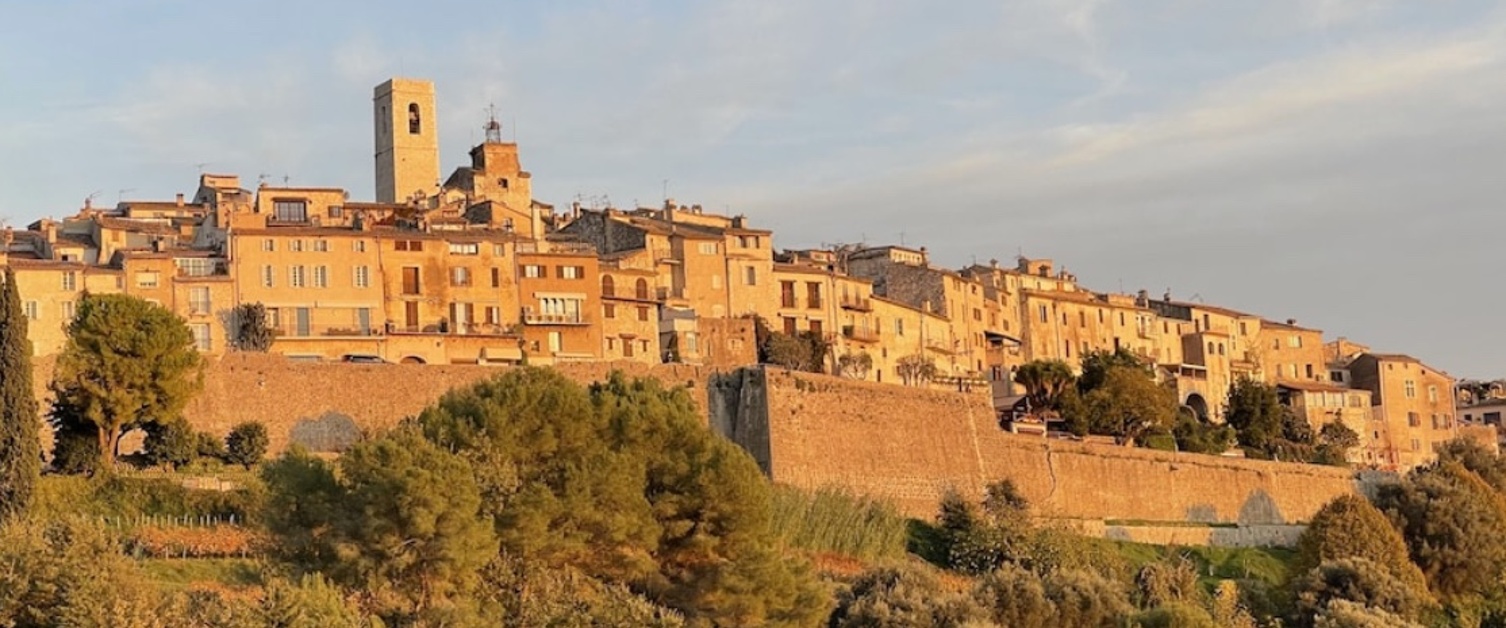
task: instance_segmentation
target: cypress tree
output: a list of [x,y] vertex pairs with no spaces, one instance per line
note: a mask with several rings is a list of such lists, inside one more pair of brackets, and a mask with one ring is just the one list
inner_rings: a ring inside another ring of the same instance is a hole
[[29,506],[40,471],[39,414],[32,387],[33,378],[28,326],[16,285],[14,269],[7,267],[4,272],[4,284],[0,291],[0,523],[24,512]]

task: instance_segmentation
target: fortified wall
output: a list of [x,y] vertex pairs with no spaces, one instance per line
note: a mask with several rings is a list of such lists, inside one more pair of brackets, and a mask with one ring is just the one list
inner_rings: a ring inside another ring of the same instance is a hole
[[[1011,478],[1043,517],[1065,520],[1092,535],[1157,543],[1236,545],[1287,545],[1321,506],[1338,495],[1369,489],[1378,480],[1338,468],[1164,452],[1009,434],[997,427],[988,392],[951,392],[864,382],[764,368],[723,369],[625,362],[564,364],[554,367],[576,382],[601,381],[615,368],[634,376],[655,376],[669,385],[686,384],[714,430],[743,446],[774,481],[805,488],[840,487],[893,502],[907,515],[930,519],[943,493],[953,488],[976,500],[993,481]],[[500,367],[466,365],[342,364],[297,362],[266,354],[231,354],[209,362],[204,390],[184,412],[197,429],[223,435],[241,421],[259,421],[267,426],[274,454],[295,442],[317,451],[339,451],[366,431],[387,428],[416,413],[449,390],[498,374]],[[53,363],[40,359],[35,374],[38,396],[44,398]]]
[[[773,481],[808,488],[839,485],[860,494],[888,498],[909,516],[934,518],[939,499],[950,487],[980,499],[985,486],[1000,479],[1011,479],[1044,517],[1073,520],[1097,535],[1155,542],[1163,537],[1220,544],[1286,544],[1322,505],[1339,495],[1364,490],[1375,480],[1346,469],[1090,444],[1006,433],[997,426],[988,393],[971,394],[889,386],[759,368],[750,368],[713,376],[708,387],[712,427],[748,449]],[[1207,523],[1202,532],[1176,525],[1186,522]]]
[[[505,367],[464,365],[367,364],[293,362],[277,354],[233,353],[208,360],[204,390],[185,408],[185,416],[196,429],[223,436],[242,421],[257,421],[267,426],[272,455],[297,442],[315,451],[336,451],[358,438],[363,431],[389,428],[422,410],[448,391],[500,374]],[[685,365],[651,365],[626,361],[566,363],[552,367],[581,384],[604,380],[614,368],[632,376],[655,376],[667,385],[688,384],[699,407],[706,407],[704,382],[715,369]],[[51,406],[45,384],[51,380],[54,360],[46,357],[36,362],[34,385],[45,409]]]

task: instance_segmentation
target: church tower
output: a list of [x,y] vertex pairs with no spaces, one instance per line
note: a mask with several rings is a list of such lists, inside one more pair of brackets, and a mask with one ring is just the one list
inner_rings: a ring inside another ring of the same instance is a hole
[[393,78],[374,88],[375,142],[375,201],[383,203],[398,203],[407,201],[416,191],[431,196],[436,194],[439,181],[439,161],[435,91],[431,81]]

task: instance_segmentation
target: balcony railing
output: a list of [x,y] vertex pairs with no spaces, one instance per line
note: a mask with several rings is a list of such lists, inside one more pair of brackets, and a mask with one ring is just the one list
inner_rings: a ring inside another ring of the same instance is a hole
[[843,337],[860,342],[876,342],[880,339],[878,331],[870,328],[848,325],[842,326],[842,333]]
[[404,335],[413,334],[448,335],[483,336],[518,336],[518,330],[516,325],[506,325],[491,323],[467,323],[453,324],[445,321],[438,323],[412,326],[391,324],[387,326],[387,333]]
[[934,339],[928,339],[925,342],[926,348],[931,350],[949,354],[955,353],[955,351],[952,343],[944,340]]
[[525,324],[532,325],[587,325],[591,323],[586,320],[578,313],[548,313],[538,312],[525,307],[522,312],[522,319]]
[[283,338],[332,338],[365,337],[377,335],[377,330],[372,327],[363,328],[353,325],[309,325],[284,324],[272,327],[272,333],[274,337]]
[[844,295],[841,299],[841,307],[845,309],[867,312],[872,311],[872,304],[870,299],[857,296],[848,296]]
[[190,258],[177,260],[176,277],[200,277],[223,276],[228,275],[228,263],[224,260]]
[[656,292],[658,301],[676,299],[680,300],[687,299],[687,291],[683,288],[657,287]]

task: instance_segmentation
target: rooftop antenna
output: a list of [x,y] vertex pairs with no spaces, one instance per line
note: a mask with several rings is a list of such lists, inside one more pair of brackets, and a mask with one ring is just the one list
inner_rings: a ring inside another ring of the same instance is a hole
[[93,200],[99,196],[102,192],[102,190],[96,190],[87,196],[85,202],[86,205],[91,205]]
[[129,188],[125,189],[121,189],[117,191],[117,203],[122,202],[124,193],[135,191],[135,188]]
[[290,180],[290,176],[286,174],[284,174],[282,178],[283,179],[283,183],[285,187],[288,185]]
[[211,165],[212,162],[203,162],[195,164],[199,174],[201,175],[204,174],[204,170],[206,166]]
[[669,180],[667,179],[662,179],[662,200],[666,201],[670,198],[667,191],[667,187]]
[[899,234],[900,243],[901,247],[906,245],[905,238],[905,232],[901,231]]
[[271,175],[264,173],[260,173],[257,177],[259,186],[265,185],[266,181]]
[[502,143],[501,125],[496,118],[495,104],[487,106],[488,118],[484,126],[485,134],[485,141],[488,143]]

